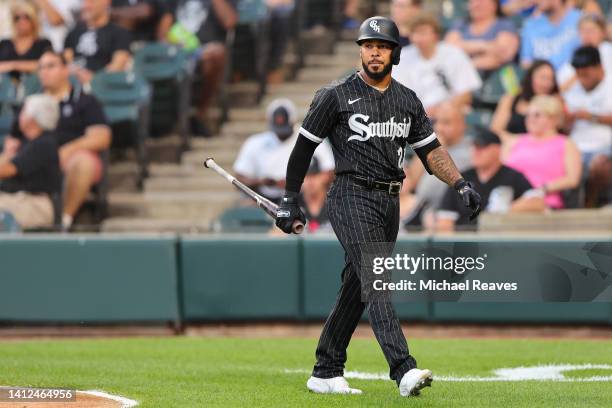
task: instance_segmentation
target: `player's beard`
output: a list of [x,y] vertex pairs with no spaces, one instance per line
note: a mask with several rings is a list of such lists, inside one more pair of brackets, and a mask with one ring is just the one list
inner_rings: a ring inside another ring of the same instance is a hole
[[392,63],[386,64],[381,71],[377,72],[374,72],[369,69],[367,64],[362,61],[362,66],[365,72],[368,76],[369,77],[374,80],[379,81],[383,79],[388,75],[390,74],[392,69],[393,65]]

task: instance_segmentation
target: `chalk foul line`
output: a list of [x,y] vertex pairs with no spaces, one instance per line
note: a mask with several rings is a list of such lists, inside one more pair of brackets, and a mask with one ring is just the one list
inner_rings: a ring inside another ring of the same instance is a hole
[[[566,377],[563,373],[579,370],[612,370],[612,365],[604,364],[552,364],[548,365],[526,366],[507,368],[500,368],[492,371],[493,375],[488,377],[474,376],[458,376],[454,375],[446,376],[439,376],[434,374],[434,381],[451,382],[501,382],[524,381],[548,381],[571,382],[603,382],[612,381],[612,375],[601,375],[586,377]],[[373,373],[357,371],[346,371],[344,376],[348,379],[377,380],[389,380],[388,373]],[[286,369],[282,372],[289,374],[310,374],[312,370],[300,369]]]

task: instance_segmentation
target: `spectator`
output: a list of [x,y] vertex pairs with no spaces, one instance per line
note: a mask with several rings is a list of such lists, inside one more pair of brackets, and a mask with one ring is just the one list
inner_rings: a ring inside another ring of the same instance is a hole
[[[296,115],[295,105],[288,99],[277,99],[269,104],[266,114],[271,130],[249,137],[241,148],[234,165],[234,170],[238,179],[245,184],[253,188],[271,200],[275,201],[281,198],[283,193],[286,168],[289,156],[297,139],[297,135],[295,131]],[[329,172],[334,169],[333,158],[330,152],[324,156],[324,150],[329,151],[329,145],[325,148],[317,149],[315,156],[319,161],[319,167],[322,171]],[[331,167],[329,163],[329,156],[331,156]]]
[[285,74],[282,68],[283,59],[285,55],[291,31],[291,25],[293,12],[295,7],[294,0],[265,0],[268,7],[269,29],[269,52],[267,72],[267,82],[270,84],[279,84],[283,82]]
[[[60,116],[54,133],[59,149],[60,165],[65,177],[64,190],[64,204],[62,224],[65,229],[69,229],[74,217],[94,185],[101,181],[104,170],[104,166],[98,153],[109,148],[111,141],[111,132],[107,124],[101,105],[94,96],[82,92],[81,86],[72,86],[69,77],[69,68],[62,54],[48,51],[41,57],[39,69],[39,77],[45,93],[50,96],[60,105]],[[15,126],[5,144],[5,149],[12,149],[24,138]]]
[[308,233],[327,232],[332,232],[326,206],[326,196],[330,181],[327,171],[321,171],[317,158],[313,157],[310,166],[304,179],[304,183],[302,189],[303,204],[307,221],[306,229]]
[[36,7],[33,3],[25,0],[20,0],[12,4],[11,9],[11,15],[13,26],[13,35],[11,39],[7,39],[0,41],[0,73],[10,73],[14,78],[19,78],[22,73],[29,73],[35,71],[37,67],[38,60],[44,51],[51,48],[51,44],[47,39],[43,39],[39,37],[40,24]]
[[469,55],[474,66],[481,72],[484,78],[488,72],[497,70],[504,65],[513,61],[517,54],[519,47],[519,38],[513,23],[509,20],[501,17],[501,8],[498,0],[469,0],[468,5],[469,16],[468,21],[461,21],[454,25],[446,36],[446,42],[460,48]]
[[52,132],[56,125],[59,115],[59,107],[54,99],[46,95],[32,95],[25,100],[24,106],[19,116],[19,127],[23,133],[25,139],[16,152],[4,151],[0,157],[0,211],[6,211],[12,214],[22,228],[27,228],[49,227],[53,225],[53,203],[50,195],[57,192],[61,191],[61,178],[56,140]]
[[40,10],[40,18],[42,22],[42,32],[44,36],[50,40],[55,51],[60,52],[64,46],[65,39],[70,29],[72,29],[75,23],[75,15],[80,8],[80,0],[34,0]]
[[[612,73],[612,43],[606,41],[606,21],[602,16],[595,14],[587,14],[582,16],[579,23],[579,33],[582,46],[589,46],[598,47],[603,67],[606,72]],[[576,83],[577,79],[575,71],[568,61],[559,71],[557,76],[562,92],[567,91],[570,87]]]
[[504,164],[524,174],[533,186],[540,189],[545,195],[545,203],[550,208],[557,209],[564,208],[564,203],[560,191],[576,188],[580,184],[581,170],[581,160],[580,153],[574,142],[565,136],[559,134],[557,128],[562,117],[562,105],[557,97],[540,95],[533,98],[529,105],[526,118],[527,134],[521,137],[513,137],[505,143],[505,157]]
[[225,46],[226,35],[227,31],[233,29],[238,21],[237,6],[237,0],[173,0],[171,9],[173,13],[174,25],[196,36],[199,41],[199,46],[193,56],[200,62],[203,84],[200,100],[200,118],[192,118],[192,133],[201,136],[210,136],[210,132],[204,122],[207,110],[218,90],[219,86],[222,82],[228,52]]
[[599,3],[597,0],[568,0],[568,3],[572,4],[576,8],[581,11],[585,14],[596,14],[603,15],[603,12]]
[[130,37],[129,32],[110,21],[110,0],[83,0],[81,14],[83,22],[76,26],[68,35],[65,42],[65,58],[72,65],[71,69],[82,83],[86,84],[90,82],[96,72],[101,70],[114,71],[126,70],[130,61]]
[[393,78],[414,91],[421,100],[430,118],[436,119],[438,106],[443,102],[449,100],[461,106],[468,106],[471,102],[471,93],[481,87],[482,82],[468,56],[460,49],[439,40],[441,29],[436,17],[427,14],[421,14],[413,20],[411,31],[412,45],[402,48],[400,64],[392,72]]
[[541,13],[533,16],[526,20],[521,33],[521,64],[526,68],[537,59],[549,60],[556,70],[569,61],[574,50],[578,47],[580,42],[577,29],[581,13],[565,0],[538,0],[539,9]]
[[[492,131],[482,128],[476,132],[471,154],[473,167],[462,173],[466,181],[470,182],[481,195],[483,211],[500,213],[513,212],[536,212],[543,211],[545,207],[541,192],[534,189],[526,177],[519,172],[502,164],[501,159],[501,141]],[[461,200],[452,189],[447,188],[440,209],[437,214],[436,230],[441,231],[451,231],[457,227],[468,230],[477,228],[477,220],[469,221],[470,212],[466,210]]]
[[491,130],[501,137],[502,141],[508,140],[513,137],[527,133],[527,129],[525,123],[525,117],[529,104],[534,97],[540,95],[548,95],[560,97],[559,90],[555,77],[554,67],[548,62],[541,60],[536,60],[527,71],[522,81],[520,93],[516,95],[510,94],[504,95],[500,100],[493,116],[491,123]]
[[[408,217],[407,222],[412,226],[418,226],[424,224],[426,228],[430,227],[429,218],[425,212],[429,213],[438,209],[448,186],[435,177],[426,173],[421,161],[413,157],[406,170],[406,178],[404,182],[404,192],[400,197],[400,215],[402,219]],[[434,129],[439,141],[446,149],[460,171],[466,170],[470,165],[470,154],[471,142],[465,137],[466,127],[465,117],[461,107],[449,102],[445,102],[440,105]],[[414,190],[414,194],[409,193]]]
[[345,0],[344,5],[343,13],[344,19],[343,24],[343,28],[349,30],[353,30],[358,29],[360,25],[360,21],[358,19],[358,15],[360,4],[360,0]]
[[423,11],[423,0],[391,0],[391,17],[398,27],[400,34],[400,44],[402,47],[410,45],[410,41],[409,36],[412,19],[414,18]]
[[11,19],[10,6],[10,0],[0,0],[0,40],[6,38],[10,38],[12,35]]
[[141,43],[159,41],[165,41],[168,32],[172,24],[172,15],[168,9],[165,1],[161,0],[112,0],[111,18],[116,24],[130,32],[132,41]]
[[535,13],[537,9],[537,4],[538,0],[501,0],[502,12],[507,16],[512,16],[519,15],[524,18],[528,17]]
[[604,70],[598,49],[591,46],[586,46],[578,49],[575,53],[572,61],[578,80],[565,95],[569,112],[568,116],[572,125],[570,137],[577,145],[582,155],[583,169],[587,177],[586,206],[591,207],[598,206],[600,196],[609,192],[612,170],[612,74]]

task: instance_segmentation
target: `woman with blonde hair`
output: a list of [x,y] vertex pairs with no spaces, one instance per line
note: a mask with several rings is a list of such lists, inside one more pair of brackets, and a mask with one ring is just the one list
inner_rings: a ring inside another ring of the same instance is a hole
[[504,145],[504,164],[522,173],[535,188],[539,188],[545,196],[545,203],[549,208],[558,209],[565,207],[560,191],[576,188],[580,183],[582,168],[582,161],[580,153],[574,142],[567,137],[560,134],[557,129],[563,118],[563,106],[557,97],[545,95],[540,95],[532,98],[527,111],[526,120],[527,134],[510,138]]
[[38,9],[36,5],[30,1],[24,0],[13,1],[11,8],[12,32],[11,38],[0,41],[0,73],[10,73],[13,77],[18,78],[23,73],[29,73],[34,72],[37,68],[39,57],[47,50],[52,48],[51,44],[48,40],[39,37],[40,27],[40,22],[38,16]]

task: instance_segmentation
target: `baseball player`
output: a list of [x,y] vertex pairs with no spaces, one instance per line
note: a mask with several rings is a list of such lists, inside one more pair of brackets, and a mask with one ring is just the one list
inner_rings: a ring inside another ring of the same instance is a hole
[[[331,224],[345,251],[345,265],[342,275],[342,284],[335,304],[323,328],[316,351],[316,363],[307,385],[308,390],[319,393],[347,393],[360,394],[361,390],[350,388],[343,375],[349,341],[365,309],[376,338],[390,367],[390,377],[397,382],[401,396],[416,395],[433,380],[431,370],[418,369],[416,361],[409,353],[408,346],[393,308],[389,302],[362,298],[363,281],[362,266],[364,251],[379,243],[395,243],[399,226],[399,195],[404,177],[403,162],[407,144],[414,150],[428,172],[454,188],[476,217],[480,209],[480,196],[462,177],[446,150],[439,143],[421,103],[414,92],[391,78],[392,66],[399,63],[400,52],[398,28],[389,18],[371,17],[361,24],[358,41],[363,69],[339,82],[323,88],[317,92],[300,129],[300,134],[288,162],[286,178],[286,190],[278,210],[276,225],[286,233],[290,233],[294,220],[306,221],[298,203],[298,196],[313,153],[326,136],[330,139],[336,163],[336,178],[328,193],[327,204]],[[386,257],[390,253],[388,248],[381,250]]]

